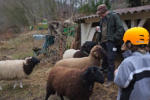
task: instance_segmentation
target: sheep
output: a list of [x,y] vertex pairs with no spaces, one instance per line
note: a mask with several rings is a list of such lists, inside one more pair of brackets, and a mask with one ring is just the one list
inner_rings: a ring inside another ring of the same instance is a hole
[[100,45],[98,45],[94,46],[91,50],[90,55],[87,57],[77,58],[73,58],[63,59],[57,62],[56,63],[54,66],[59,66],[70,67],[83,68],[89,66],[94,66],[92,65],[99,66],[100,66],[100,61],[105,55],[106,57],[106,54],[104,50]]
[[48,100],[49,96],[56,93],[61,97],[61,100],[64,100],[63,96],[65,96],[71,100],[89,100],[89,98],[92,93],[93,87],[95,82],[104,83],[104,78],[100,71],[100,68],[99,68],[95,66],[85,67],[87,68],[82,69],[70,68],[64,67],[58,66],[60,67],[53,67],[50,71],[48,77],[46,89],[46,95],[45,100]]
[[[40,62],[40,60],[34,57],[29,57],[25,58],[25,60],[8,60],[0,61],[0,80],[20,80],[20,88],[24,88],[23,87],[21,79],[25,78],[26,77],[31,74],[31,73],[33,70],[33,69],[35,66],[36,65]],[[17,83],[16,81],[13,87],[15,88],[17,84]],[[2,90],[2,88],[0,85],[0,90]]]
[[80,50],[70,49],[66,50],[63,55],[63,59],[70,58],[76,58],[87,57],[89,55],[90,51],[96,44],[96,42],[88,41],[87,41],[81,46]]
[[73,58],[74,54],[78,51],[79,51],[81,50],[69,49],[65,51],[63,55],[63,59],[72,58]]
[[90,41],[86,41],[81,48],[79,52],[78,50],[73,56],[73,58],[78,58],[85,57],[89,56],[91,50],[96,44],[96,42]]

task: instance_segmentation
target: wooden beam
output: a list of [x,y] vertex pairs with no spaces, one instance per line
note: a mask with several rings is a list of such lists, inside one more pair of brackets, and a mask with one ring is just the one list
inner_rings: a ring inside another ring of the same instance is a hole
[[145,23],[147,20],[148,19],[141,19],[138,25],[139,27],[143,27]]
[[128,27],[125,21],[124,20],[122,21],[123,23],[124,30],[127,30],[128,28]]
[[89,23],[98,22],[100,21],[100,18],[88,18],[90,19],[85,19],[85,23]]
[[141,19],[145,19],[150,18],[150,11],[146,11],[148,12],[144,12],[134,13],[133,14],[129,13],[120,15],[120,18],[123,20],[130,20]]

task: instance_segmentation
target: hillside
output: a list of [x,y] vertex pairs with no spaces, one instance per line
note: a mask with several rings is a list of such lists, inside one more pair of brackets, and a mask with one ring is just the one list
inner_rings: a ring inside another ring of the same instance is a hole
[[[43,100],[45,96],[45,89],[47,77],[47,72],[53,65],[51,59],[54,56],[49,57],[49,58],[42,56],[41,55],[42,60],[39,65],[35,68],[33,72],[27,79],[23,79],[23,83],[24,87],[25,88],[21,89],[18,87],[15,89],[12,88],[13,86],[14,81],[0,81],[0,85],[2,85],[3,89],[4,90],[0,91],[0,100]],[[32,47],[35,45],[33,40],[32,35],[38,33],[47,33],[47,31],[33,31],[25,33],[18,35],[18,36],[7,41],[4,41],[0,43],[0,60],[3,59],[20,59],[24,58],[28,56],[33,56]],[[117,91],[117,87],[114,85],[113,85],[109,88],[105,88],[104,86],[100,84],[96,84],[94,88],[94,90],[93,95],[92,95],[90,100],[116,100]],[[50,100],[61,100],[55,95],[53,95]],[[56,47],[59,45],[55,45]]]

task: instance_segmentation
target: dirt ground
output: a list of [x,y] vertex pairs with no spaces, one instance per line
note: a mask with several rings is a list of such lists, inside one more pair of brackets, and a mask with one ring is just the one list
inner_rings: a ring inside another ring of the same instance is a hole
[[[53,65],[51,62],[51,60],[49,60],[42,58],[45,60],[42,60],[40,64],[37,66],[36,67],[32,73],[28,78],[22,80],[24,88],[23,89],[19,88],[19,86],[15,89],[13,89],[13,85],[15,81],[0,81],[0,85],[4,88],[2,89],[4,90],[0,91],[0,100],[44,100],[46,92],[46,87],[47,73],[49,69],[53,67]],[[32,36],[33,34],[38,33],[34,31],[29,33],[23,34],[19,36],[8,41],[6,41],[2,44],[0,46],[0,61],[4,56],[5,58],[6,59],[21,59],[27,56],[32,56],[33,54],[32,49],[33,45]],[[90,100],[116,100],[117,94],[117,86],[114,84],[111,86],[107,88],[105,87],[101,84],[96,83],[94,86],[93,93],[90,98]],[[54,95],[50,97],[49,100],[60,100],[60,98],[55,95]],[[52,58],[53,56],[49,57]],[[66,98],[65,100],[67,100]]]

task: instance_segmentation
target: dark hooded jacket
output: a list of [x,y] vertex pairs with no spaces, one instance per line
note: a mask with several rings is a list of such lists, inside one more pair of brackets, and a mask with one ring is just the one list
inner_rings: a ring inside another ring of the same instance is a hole
[[[106,37],[108,41],[110,41],[115,42],[113,43],[117,45],[122,42],[122,38],[124,33],[124,30],[122,22],[119,16],[114,12],[110,11],[105,17],[106,17],[107,23],[107,30]],[[103,25],[103,21],[104,17],[101,21],[100,19],[100,28],[101,30],[103,26],[101,25]],[[101,42],[101,39],[102,35],[101,37],[102,32],[102,30],[99,35],[99,42]]]

